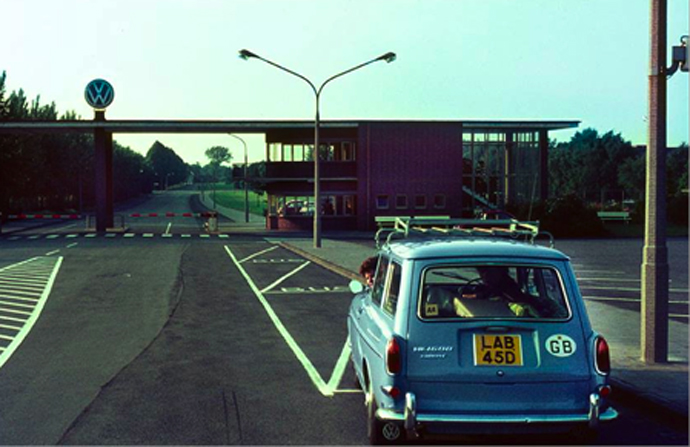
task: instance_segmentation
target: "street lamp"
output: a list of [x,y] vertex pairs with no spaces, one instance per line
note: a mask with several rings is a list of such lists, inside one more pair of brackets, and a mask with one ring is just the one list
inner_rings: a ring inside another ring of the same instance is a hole
[[237,139],[242,142],[244,149],[244,178],[243,182],[244,186],[245,206],[245,223],[249,223],[249,212],[248,199],[247,176],[247,170],[248,162],[247,149],[246,142],[241,138],[233,134],[229,134],[230,137]]
[[313,239],[315,248],[321,247],[320,193],[319,156],[319,130],[320,122],[319,101],[320,95],[323,89],[330,81],[364,67],[375,62],[382,61],[389,63],[393,62],[396,58],[396,54],[392,52],[387,53],[332,76],[324,81],[318,89],[315,86],[309,79],[298,73],[260,56],[246,49],[239,50],[239,57],[244,60],[252,58],[256,58],[305,81],[311,88],[315,95],[316,106],[314,140],[314,204]]

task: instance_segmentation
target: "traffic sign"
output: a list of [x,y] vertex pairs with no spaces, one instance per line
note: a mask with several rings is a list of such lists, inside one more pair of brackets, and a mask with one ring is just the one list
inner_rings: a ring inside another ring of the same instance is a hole
[[111,104],[114,98],[114,90],[112,86],[108,81],[101,79],[95,79],[88,83],[85,90],[85,98],[87,103],[97,111],[103,111]]

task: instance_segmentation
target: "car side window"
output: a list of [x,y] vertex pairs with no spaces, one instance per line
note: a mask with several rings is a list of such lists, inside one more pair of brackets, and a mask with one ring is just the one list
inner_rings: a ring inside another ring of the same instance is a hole
[[396,312],[401,280],[401,265],[395,262],[391,262],[389,270],[388,279],[389,284],[386,289],[386,296],[383,305],[384,311],[394,316]]
[[386,278],[386,274],[388,269],[389,261],[387,257],[381,256],[379,259],[378,264],[371,295],[372,296],[372,300],[375,304],[379,305],[381,304],[385,287]]

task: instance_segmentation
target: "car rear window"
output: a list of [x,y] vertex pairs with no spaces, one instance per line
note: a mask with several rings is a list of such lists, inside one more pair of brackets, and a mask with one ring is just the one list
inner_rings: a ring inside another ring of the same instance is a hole
[[570,314],[558,271],[550,267],[535,266],[486,264],[488,265],[447,265],[427,268],[423,274],[419,306],[419,314],[424,319],[465,318],[469,319],[484,318],[517,319],[568,319]]

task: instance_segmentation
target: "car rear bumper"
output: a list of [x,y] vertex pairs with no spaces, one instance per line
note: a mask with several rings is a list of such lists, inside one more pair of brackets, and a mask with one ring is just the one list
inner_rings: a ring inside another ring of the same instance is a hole
[[508,425],[550,424],[557,425],[568,425],[587,424],[592,428],[596,428],[599,423],[617,419],[618,413],[612,406],[601,412],[601,397],[596,393],[591,393],[589,403],[590,407],[588,413],[574,414],[463,414],[422,413],[417,411],[415,393],[406,393],[404,414],[388,409],[379,409],[376,413],[376,417],[381,420],[388,421],[402,422],[406,431],[410,434],[416,436],[418,428],[427,424],[439,425],[446,424],[450,425],[463,424],[478,425],[485,424]]

